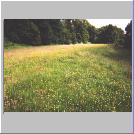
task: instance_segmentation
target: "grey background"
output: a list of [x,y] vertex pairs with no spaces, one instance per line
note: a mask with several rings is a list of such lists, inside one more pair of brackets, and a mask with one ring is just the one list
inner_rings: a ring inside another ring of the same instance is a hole
[[32,19],[34,18],[39,19],[43,18],[56,19],[60,18],[58,19],[67,18],[65,19],[72,18],[82,18],[89,19],[87,18],[98,19],[104,19],[102,18],[111,19],[111,18],[118,19],[130,19],[132,16],[132,2],[130,1],[122,1],[124,2],[118,1],[94,1],[87,1],[83,2],[79,1],[78,2],[72,1],[69,2],[65,1],[55,2],[57,1],[42,2],[44,1],[36,2],[37,1],[31,2],[8,2],[4,1],[6,2],[2,2],[2,18],[9,19],[15,18],[18,19]]
[[11,113],[7,112],[3,114],[2,127],[2,132],[9,133],[20,133],[18,132],[25,133],[29,133],[27,132],[36,133],[44,133],[42,132],[51,133],[100,133],[119,133],[117,132],[124,133],[128,133],[132,132],[132,120],[131,113],[126,113],[120,112],[116,113],[104,112],[100,113],[94,112],[87,113],[89,112],[45,112],[47,113],[40,112],[34,113],[36,112],[26,113],[28,112],[19,113],[21,112]]
[[[68,132],[82,133],[132,133],[132,112],[118,112],[114,113],[104,112],[88,112],[86,113],[82,112],[74,113],[76,112],[71,113],[65,112],[66,113],[46,112],[33,112],[29,113],[25,112],[3,112],[2,115],[2,132],[5,133],[29,133],[27,132],[34,133],[41,133],[45,132],[50,133],[70,133]],[[119,1],[118,2],[114,1],[102,2],[93,1],[73,2],[72,1],[68,2],[47,2],[43,1],[39,2],[26,2],[22,1],[18,2],[4,1],[2,3],[2,36],[3,34],[3,19],[59,19],[77,18],[80,19],[132,19],[132,1],[123,2]],[[2,62],[3,64],[3,57]],[[2,76],[3,78],[3,71]],[[3,39],[2,42],[3,45]],[[3,89],[2,93],[3,95]],[[3,104],[2,108],[3,109]],[[3,84],[2,87],[3,88]]]

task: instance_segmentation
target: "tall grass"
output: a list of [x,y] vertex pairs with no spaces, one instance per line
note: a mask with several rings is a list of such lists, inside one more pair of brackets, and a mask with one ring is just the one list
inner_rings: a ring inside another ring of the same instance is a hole
[[6,50],[4,54],[4,111],[19,111],[46,112],[109,112],[113,111],[122,112],[131,111],[131,54],[128,50],[122,49],[115,49],[109,45],[101,44],[94,45],[87,45],[53,46],[39,47],[21,48],[9,50]]

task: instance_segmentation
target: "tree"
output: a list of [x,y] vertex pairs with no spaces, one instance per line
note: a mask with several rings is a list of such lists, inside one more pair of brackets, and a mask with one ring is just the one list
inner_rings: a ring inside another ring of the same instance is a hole
[[106,43],[111,44],[120,45],[124,44],[124,40],[125,38],[125,44],[129,45],[127,47],[131,47],[132,33],[132,21],[126,28],[126,33],[124,38],[124,33],[123,30],[115,26],[110,25],[104,26],[98,29],[96,28],[92,25],[86,20],[82,19],[16,19],[18,20],[13,19],[9,19],[4,21],[4,37],[10,41],[12,42],[28,44],[36,45],[43,44],[68,44],[85,43],[89,42],[94,43]]
[[128,48],[132,48],[132,19],[129,24],[126,26],[125,31],[126,31],[125,38],[125,42],[124,46]]
[[34,22],[38,27],[40,31],[41,40],[42,44],[49,44],[53,43],[54,38],[54,34],[52,28],[50,24],[50,20],[46,19],[45,20],[43,19],[37,19],[39,20],[35,19],[37,20],[33,20]]
[[89,24],[87,20],[82,20],[82,26],[81,24],[82,28],[82,32],[81,30],[82,34],[82,41],[83,43],[87,43],[89,40],[89,34],[87,30],[88,30],[88,28]]
[[65,22],[66,30],[67,28],[70,34],[70,37],[71,43],[76,44],[77,42],[76,34],[75,31],[75,27],[73,21],[75,20],[69,19],[65,20]]
[[89,42],[94,43],[95,43],[97,39],[97,33],[98,35],[97,27],[96,29],[93,25],[89,24],[87,29],[89,36]]
[[77,19],[75,20],[73,20],[74,31],[76,34],[76,38],[78,43],[82,43],[81,42],[83,43],[87,43],[89,38],[89,35],[87,29],[87,22],[86,24],[85,20],[81,20]]
[[53,34],[53,38],[51,39],[51,43],[58,44],[58,43],[63,44],[64,43],[62,37],[63,39],[62,32],[63,34],[63,29],[64,27],[61,20],[59,19],[51,19],[50,21],[49,19],[49,24],[51,27]]
[[115,45],[120,46],[118,45],[123,46],[124,46],[125,37],[124,32],[121,28],[117,28],[115,29],[116,31],[116,36]]
[[[76,43],[76,37],[73,26],[72,21],[71,19],[65,19],[64,22],[64,33],[65,31],[64,35],[65,33],[67,38],[65,39],[67,39],[66,42],[67,44],[74,43],[72,44]],[[68,41],[67,42],[67,40],[68,40]]]
[[11,41],[18,43],[22,43],[34,45],[39,44],[41,43],[40,32],[38,28],[31,20],[26,19],[20,20],[22,19],[18,19],[14,20],[16,19],[9,20],[11,19],[7,20],[7,18],[4,22],[4,31],[5,37]]
[[97,42],[102,43],[113,44],[118,45],[122,45],[123,43],[124,38],[124,34],[123,30],[115,26],[113,26],[110,24],[111,25],[104,26],[100,28],[99,27],[98,33],[98,37]]

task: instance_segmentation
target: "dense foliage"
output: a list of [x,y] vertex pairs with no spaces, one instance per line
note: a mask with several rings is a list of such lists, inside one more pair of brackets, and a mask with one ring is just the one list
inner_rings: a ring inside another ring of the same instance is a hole
[[131,48],[132,32],[132,22],[126,26],[126,34],[124,34],[123,30],[115,26],[110,25],[104,26],[98,29],[96,28],[92,25],[86,20],[82,19],[6,19],[4,22],[4,34],[5,39],[10,41],[12,42],[26,44],[36,45],[45,44],[66,44],[87,43],[89,42],[94,43],[103,43],[119,45],[123,45],[128,47]]
[[31,21],[26,19],[27,20],[22,20],[16,19],[18,20],[5,20],[4,25],[4,35],[5,35],[4,37],[9,40],[13,42],[20,43],[31,44],[35,45],[33,44],[39,44],[41,43],[41,39],[40,34],[41,36],[39,29],[35,23]]
[[125,38],[125,46],[128,48],[132,48],[132,21],[126,26],[125,31],[126,31]]
[[124,38],[124,33],[122,29],[115,27],[117,26],[112,26],[111,24],[100,28],[99,30],[98,37],[98,42],[102,43],[113,44],[117,44],[115,45],[122,44],[123,46]]

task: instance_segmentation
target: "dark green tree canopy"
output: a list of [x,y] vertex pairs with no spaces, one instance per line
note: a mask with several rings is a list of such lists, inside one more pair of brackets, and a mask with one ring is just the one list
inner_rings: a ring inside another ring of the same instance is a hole
[[50,44],[66,44],[87,43],[89,42],[94,43],[103,43],[119,45],[123,45],[130,48],[132,43],[132,21],[127,25],[126,30],[126,34],[124,34],[123,30],[117,27],[110,24],[111,25],[104,26],[98,29],[96,28],[92,25],[86,20],[82,19],[5,19],[4,22],[4,38],[12,42],[18,43],[22,43],[32,45],[38,45],[43,44],[41,45]]
[[126,31],[125,38],[125,45],[124,46],[128,48],[132,48],[132,19],[131,22],[126,26],[125,31]]
[[18,19],[16,19],[11,20],[5,20],[4,23],[4,37],[5,37],[9,40],[13,42],[19,43],[23,43],[28,44],[37,45],[41,43],[41,40],[40,33],[39,29],[36,24],[33,24],[35,23],[31,21],[26,19],[25,20],[23,19],[24,20]]
[[115,26],[112,26],[111,24],[106,26],[101,27],[98,31],[98,42],[102,43],[113,44],[118,44],[123,43],[124,38],[124,34],[123,30]]

